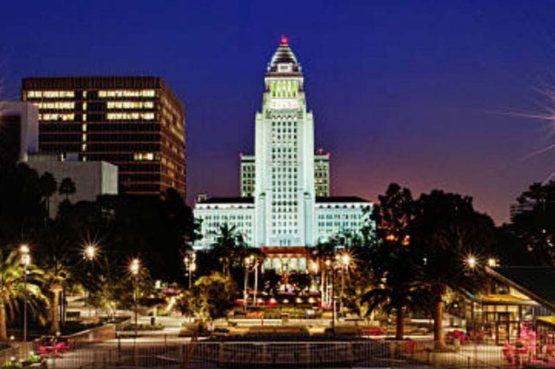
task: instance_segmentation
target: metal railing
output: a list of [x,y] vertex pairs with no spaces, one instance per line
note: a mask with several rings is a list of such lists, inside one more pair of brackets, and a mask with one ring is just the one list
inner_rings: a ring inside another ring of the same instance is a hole
[[263,367],[268,369],[278,367],[301,368],[325,368],[334,367],[345,368],[358,367],[381,368],[477,368],[486,369],[514,367],[505,362],[500,347],[488,345],[462,347],[459,351],[437,352],[433,350],[434,343],[430,341],[393,341],[379,340],[260,342],[205,342],[135,342],[127,339],[125,342],[105,344],[80,344],[72,351],[48,358],[47,362],[49,369],[92,369],[131,368],[173,368],[177,369],[196,368],[234,368]]

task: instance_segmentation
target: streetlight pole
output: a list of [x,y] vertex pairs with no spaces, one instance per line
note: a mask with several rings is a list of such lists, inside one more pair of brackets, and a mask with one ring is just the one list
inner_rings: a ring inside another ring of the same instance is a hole
[[138,295],[137,297],[138,291],[138,280],[140,269],[140,259],[136,258],[131,261],[130,267],[130,271],[134,279],[134,291],[133,295],[134,307],[135,332],[135,339],[137,338],[138,334]]
[[[85,245],[83,250],[83,254],[84,258],[94,266],[93,262],[96,258],[98,251],[97,245],[91,243]],[[88,316],[90,320],[92,314],[91,309],[91,295],[90,288],[87,292]],[[89,270],[89,276],[92,278],[91,272]]]
[[348,269],[348,268],[351,262],[351,258],[350,253],[347,252],[343,253],[338,261],[340,261],[341,275],[341,281],[340,302],[340,306],[339,310],[340,314],[343,312],[344,300],[345,280]]
[[243,300],[243,307],[245,311],[247,310],[248,290],[248,272],[250,259],[248,256],[244,261],[244,281]]
[[21,258],[21,262],[23,266],[24,270],[24,311],[23,334],[23,341],[26,342],[27,340],[28,322],[27,311],[28,299],[27,278],[28,272],[28,268],[31,262],[30,250],[28,245],[23,244],[20,246]]
[[333,264],[332,263],[331,270],[331,294],[332,314],[332,331],[334,335],[335,333],[336,319],[336,307],[335,284],[335,269]]
[[196,269],[196,255],[193,251],[192,253],[187,253],[184,258],[183,260],[185,265],[188,276],[188,288],[191,289],[192,287],[192,275]]
[[259,262],[258,258],[255,262],[254,267],[254,284],[253,301],[253,305],[256,306],[257,306],[257,299],[258,279],[258,274]]

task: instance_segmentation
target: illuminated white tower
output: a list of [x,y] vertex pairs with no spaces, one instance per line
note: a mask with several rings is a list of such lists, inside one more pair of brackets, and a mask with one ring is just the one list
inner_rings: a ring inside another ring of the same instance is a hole
[[254,200],[255,204],[254,235],[255,246],[302,246],[314,244],[316,234],[315,229],[314,141],[313,114],[307,110],[306,98],[304,91],[304,80],[300,66],[285,37],[283,37],[269,64],[265,76],[265,87],[262,102],[262,110],[256,113],[255,126],[255,183]]

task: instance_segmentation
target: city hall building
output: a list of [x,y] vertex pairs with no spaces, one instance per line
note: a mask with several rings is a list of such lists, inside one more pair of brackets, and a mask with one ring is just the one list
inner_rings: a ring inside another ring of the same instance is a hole
[[368,220],[371,202],[355,196],[330,197],[330,155],[322,150],[315,151],[313,113],[307,109],[304,79],[301,68],[285,37],[283,37],[268,66],[265,76],[261,111],[257,112],[255,118],[255,155],[241,154],[240,172],[241,176],[241,197],[236,198],[199,196],[195,208],[195,217],[201,220],[202,239],[195,244],[197,248],[208,247],[214,243],[218,234],[219,227],[225,224],[236,227],[249,245],[263,248],[267,256],[264,266],[282,270],[305,270],[307,265],[306,246],[314,245],[327,238],[345,232],[359,232]]

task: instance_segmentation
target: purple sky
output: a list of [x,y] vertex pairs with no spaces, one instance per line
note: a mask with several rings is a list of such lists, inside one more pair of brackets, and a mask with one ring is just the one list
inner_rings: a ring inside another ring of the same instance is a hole
[[332,190],[335,195],[360,195],[374,200],[393,180],[411,188],[415,194],[437,188],[474,196],[477,208],[492,215],[498,222],[507,220],[509,203],[531,182],[544,180],[554,169],[555,152],[522,161],[527,154],[554,142],[548,122],[503,115],[495,112],[541,112],[548,100],[538,91],[554,84],[553,72],[555,63],[555,3],[549,0],[451,1],[309,1],[303,2],[217,1],[203,2],[103,1],[54,1],[12,1],[4,5],[0,37],[0,73],[4,76],[5,98],[18,98],[20,78],[35,75],[148,74],[163,76],[187,105],[188,201],[198,192],[220,195],[238,195],[238,153],[252,151],[254,114],[260,103],[264,70],[282,33],[286,34],[304,69],[310,108],[315,112],[316,144],[332,152]]

